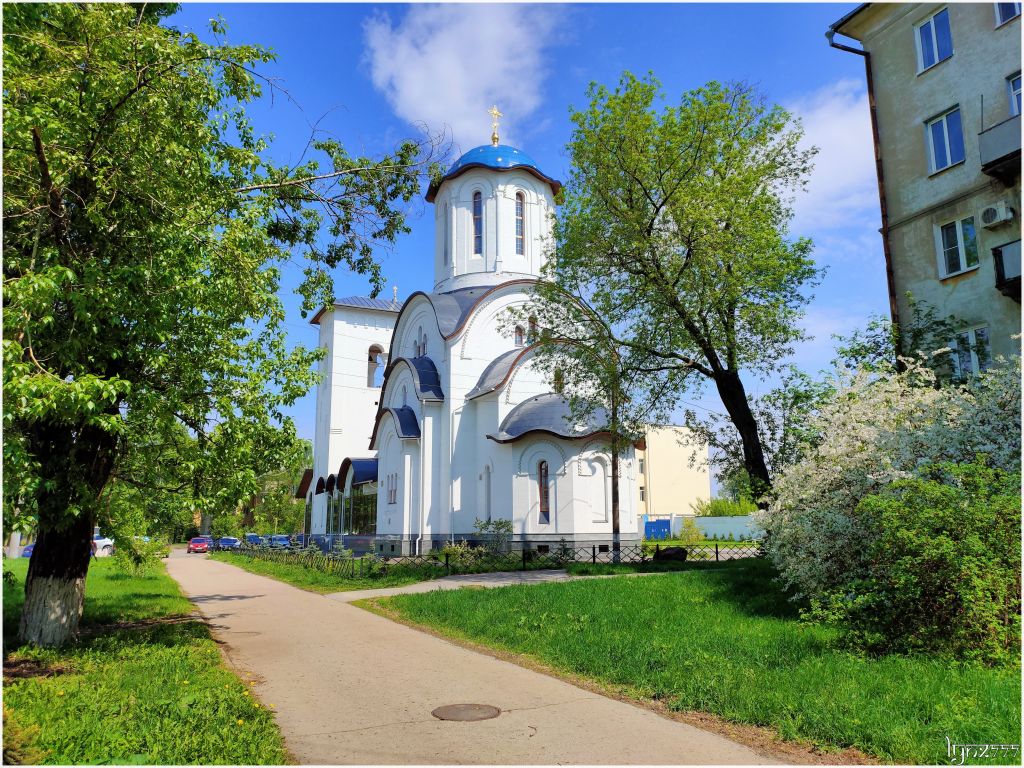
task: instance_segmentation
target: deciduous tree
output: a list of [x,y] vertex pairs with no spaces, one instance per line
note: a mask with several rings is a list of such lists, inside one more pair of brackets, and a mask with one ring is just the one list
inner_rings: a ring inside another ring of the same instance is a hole
[[817,274],[806,239],[790,239],[787,227],[792,215],[790,195],[805,183],[814,150],[800,149],[801,129],[782,108],[766,106],[749,88],[712,83],[683,95],[677,104],[658,108],[659,86],[653,75],[643,80],[626,73],[615,90],[592,84],[588,108],[570,113],[575,127],[568,149],[572,165],[555,231],[556,259],[550,260],[546,278],[573,295],[583,295],[618,345],[645,363],[637,368],[637,388],[650,392],[662,387],[668,376],[674,386],[664,395],[674,403],[683,390],[713,383],[740,438],[744,466],[761,496],[771,483],[756,419],[749,405],[740,372],[770,374],[804,334],[797,324]]
[[[3,221],[4,505],[5,525],[30,516],[38,520],[38,538],[27,578],[21,637],[41,645],[60,645],[75,631],[81,612],[92,527],[126,451],[150,452],[153,479],[181,476],[157,461],[182,427],[196,441],[188,470],[195,482],[217,477],[224,498],[251,495],[261,463],[286,447],[291,433],[281,411],[312,385],[318,351],[285,346],[279,290],[280,267],[288,258],[305,258],[307,276],[301,288],[304,312],[332,301],[330,269],[342,264],[368,275],[378,289],[383,279],[372,249],[406,231],[403,206],[418,191],[431,146],[408,140],[382,158],[351,157],[336,140],[312,141],[315,158],[287,168],[268,160],[266,141],[255,134],[243,110],[268,85],[257,68],[274,57],[265,47],[206,42],[160,22],[173,7],[118,4],[7,4],[4,13]],[[224,35],[223,23],[213,22],[214,35]]]

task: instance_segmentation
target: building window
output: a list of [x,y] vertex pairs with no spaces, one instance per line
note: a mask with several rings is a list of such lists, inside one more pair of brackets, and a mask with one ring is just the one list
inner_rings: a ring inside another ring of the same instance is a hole
[[367,387],[378,388],[382,386],[384,369],[385,367],[383,349],[377,345],[373,345],[368,349]]
[[640,486],[639,489],[639,498],[641,502],[645,502],[646,500],[645,486]]
[[516,347],[520,347],[524,346],[525,340],[525,334],[524,329],[520,326],[516,326],[514,333],[514,342]]
[[916,27],[916,39],[918,59],[918,72],[923,71],[952,56],[953,48],[948,9],[944,9],[930,17]]
[[952,357],[955,377],[959,379],[964,379],[987,370],[990,362],[989,340],[987,327],[982,326],[964,331],[958,334],[950,345],[954,352]]
[[525,202],[523,193],[516,193],[515,200],[515,246],[517,255],[524,255],[525,251],[525,233],[524,216]]
[[474,254],[482,254],[483,248],[483,216],[482,193],[478,191],[473,194],[473,220],[474,242]]
[[996,21],[996,27],[1000,26],[1021,15],[1021,3],[995,3]]
[[1010,112],[1011,116],[1021,115],[1022,98],[1021,95],[1021,73],[1019,72],[1007,78],[1009,90],[1010,104]]
[[538,337],[538,325],[535,317],[530,317],[528,323],[528,329],[527,342],[532,344],[536,342]]
[[942,225],[938,228],[938,245],[940,260],[940,277],[948,277],[968,270],[977,266],[979,262],[975,227],[973,216],[962,219]]
[[929,149],[929,160],[930,172],[934,173],[951,166],[964,161],[965,155],[960,112],[958,107],[926,123],[927,138]]
[[645,459],[640,457],[638,461],[639,465],[639,472],[640,474],[644,474],[645,468]]
[[561,368],[555,368],[553,375],[553,388],[556,393],[563,394],[564,390],[564,374]]
[[398,473],[390,473],[386,478],[387,504],[396,504],[397,502]]
[[543,460],[538,463],[538,483],[539,505],[539,524],[549,524],[550,520],[550,499],[548,461]]

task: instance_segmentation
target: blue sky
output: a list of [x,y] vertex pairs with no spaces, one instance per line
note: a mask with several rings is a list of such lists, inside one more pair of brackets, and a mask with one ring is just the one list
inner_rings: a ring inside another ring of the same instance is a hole
[[[669,99],[710,80],[747,82],[803,118],[808,143],[820,147],[808,192],[798,199],[792,233],[814,239],[816,260],[829,268],[803,322],[815,340],[800,346],[793,361],[808,372],[824,368],[832,356],[832,335],[864,326],[870,315],[888,312],[863,62],[860,57],[829,48],[823,33],[854,4],[713,4],[434,5],[189,3],[165,23],[208,39],[208,19],[221,15],[228,25],[227,43],[257,43],[275,50],[279,60],[260,69],[284,90],[248,109],[257,131],[275,136],[269,153],[279,164],[298,161],[314,123],[345,143],[350,152],[383,153],[425,124],[433,131],[447,129],[455,142],[453,157],[490,139],[490,104],[502,109],[502,140],[527,150],[545,173],[564,180],[568,169],[564,148],[570,133],[569,106],[583,107],[589,81],[613,85],[623,70],[655,73]],[[432,286],[433,221],[429,205],[420,199],[410,209],[411,234],[403,237],[392,251],[379,251],[388,287],[397,286],[400,298]],[[288,268],[283,287],[290,341],[313,346],[318,335],[300,315],[292,290],[299,276],[298,268]],[[312,439],[316,403],[312,392],[289,409],[301,436]],[[335,276],[337,296],[368,294],[368,281],[339,269]],[[686,398],[707,408],[719,409],[715,394]],[[769,386],[746,377],[748,389],[758,393]]]

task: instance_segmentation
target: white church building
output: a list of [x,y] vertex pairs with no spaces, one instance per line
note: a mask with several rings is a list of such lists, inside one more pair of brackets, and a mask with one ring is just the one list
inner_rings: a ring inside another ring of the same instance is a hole
[[[357,297],[341,299],[312,318],[326,352],[316,403],[314,463],[296,494],[307,500],[307,533],[344,536],[345,546],[391,555],[425,553],[452,540],[475,539],[475,520],[511,519],[514,546],[554,550],[563,540],[572,546],[607,546],[612,542],[611,477],[605,434],[590,425],[569,423],[567,402],[532,364],[531,327],[509,327],[502,313],[526,301],[529,288],[538,279],[551,239],[550,224],[560,183],[544,174],[524,151],[498,143],[495,135],[491,144],[469,150],[425,196],[435,207],[434,286],[414,293],[403,303]],[[639,490],[635,448],[631,446],[620,458],[620,540],[625,544],[638,542]]]

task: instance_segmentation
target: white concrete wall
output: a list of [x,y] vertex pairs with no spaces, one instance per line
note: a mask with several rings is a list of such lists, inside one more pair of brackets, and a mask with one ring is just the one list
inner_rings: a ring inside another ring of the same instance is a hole
[[[496,171],[477,167],[443,183],[435,199],[435,290],[442,292],[473,285],[492,285],[520,276],[537,276],[550,245],[551,219],[555,205],[549,185],[523,170]],[[476,191],[481,192],[483,204],[483,254],[474,254],[473,220],[472,201]],[[518,191],[525,196],[524,216],[525,230],[524,255],[517,255],[515,251],[515,198]],[[444,264],[446,231],[448,238],[448,264]]]
[[[314,440],[313,481],[310,487],[315,490],[318,479],[337,473],[344,458],[373,456],[369,443],[381,391],[379,387],[367,386],[368,353],[371,346],[378,345],[387,356],[397,313],[340,306],[323,312],[319,320],[320,346],[327,350],[327,356],[321,363],[321,380],[317,388],[317,401]],[[311,533],[322,533],[326,531],[327,494],[316,494],[313,499]]]

